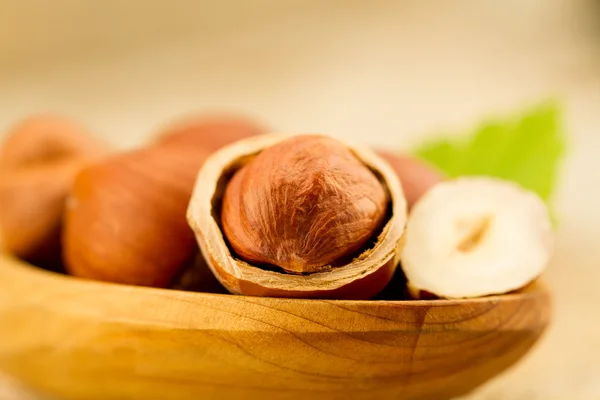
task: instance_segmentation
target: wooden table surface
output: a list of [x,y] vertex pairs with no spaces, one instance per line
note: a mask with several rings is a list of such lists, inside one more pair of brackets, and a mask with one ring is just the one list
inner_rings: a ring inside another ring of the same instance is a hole
[[[173,117],[192,110],[229,108],[241,110],[264,119],[280,130],[291,132],[321,132],[350,139],[403,149],[436,132],[464,132],[485,115],[507,112],[552,96],[561,100],[564,106],[564,125],[569,137],[569,153],[562,170],[556,201],[560,221],[556,256],[545,277],[555,296],[555,322],[545,338],[522,363],[465,399],[549,400],[554,399],[585,400],[600,399],[600,317],[597,309],[600,305],[600,246],[596,243],[600,234],[600,68],[600,12],[594,22],[591,1],[504,2],[480,1],[437,2],[435,6],[389,0],[378,2],[291,2],[288,7],[277,6],[270,14],[244,8],[211,10],[225,23],[191,26],[185,32],[169,35],[151,29],[162,16],[158,8],[136,14],[111,1],[112,14],[103,9],[94,15],[96,19],[112,18],[122,10],[126,18],[139,18],[140,29],[132,33],[124,28],[94,48],[58,38],[49,42],[44,54],[23,50],[23,58],[9,46],[0,47],[11,62],[0,74],[0,132],[21,116],[50,109],[74,116],[120,147],[131,147],[145,140],[158,126]],[[89,16],[83,8],[72,15],[82,43],[96,38],[103,24],[78,21],[77,12]],[[25,399],[30,397],[10,394],[15,383],[0,377],[0,399]],[[189,10],[167,15],[172,19],[189,12],[202,12],[202,3],[188,2]],[[27,18],[16,2],[1,0],[11,5],[14,18]],[[38,36],[49,32],[39,20]],[[22,29],[14,21],[7,29]],[[83,3],[67,2],[73,7],[84,7]],[[260,0],[261,7],[276,3]],[[131,33],[144,38],[130,41]]]

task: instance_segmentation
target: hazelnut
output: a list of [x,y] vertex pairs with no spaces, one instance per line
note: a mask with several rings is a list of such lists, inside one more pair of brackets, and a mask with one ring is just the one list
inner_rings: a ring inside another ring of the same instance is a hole
[[222,219],[223,230],[233,250],[245,261],[260,265],[272,265],[292,273],[305,273],[316,272],[335,264],[339,260],[352,255],[366,244],[379,229],[386,216],[388,197],[384,187],[371,170],[366,166],[345,146],[336,140],[323,136],[298,136],[277,144],[261,152],[255,159],[235,173],[227,187],[223,198]]
[[547,208],[539,197],[514,183],[491,177],[465,177],[438,184],[418,201],[408,219],[405,250],[402,256],[402,267],[406,275],[411,293],[427,292],[431,295],[446,298],[464,298],[506,293],[522,288],[538,277],[547,266],[551,257],[553,245],[552,226]]
[[187,224],[185,215],[197,172],[206,158],[206,152],[195,149],[152,147],[117,155],[83,170],[77,175],[68,200],[63,241],[65,265],[69,273],[80,277],[141,286],[167,287],[173,280],[192,260],[197,251],[193,233]]
[[80,169],[107,153],[107,146],[88,134],[86,129],[69,120],[53,116],[35,116],[22,121],[10,130],[0,152],[0,227],[6,249],[17,256],[35,264],[53,267],[60,263],[60,232],[65,198],[74,177]]
[[443,181],[445,178],[441,171],[440,171],[433,166],[410,156],[402,154],[395,154],[384,151],[377,151],[378,154],[389,163],[397,174],[400,180],[406,197],[409,210],[411,210],[414,204],[431,188],[438,183]]
[[183,118],[173,123],[162,130],[157,137],[156,144],[160,146],[193,146],[203,148],[210,152],[216,151],[224,146],[239,140],[259,134],[266,133],[266,129],[259,123],[247,117],[233,114],[214,114],[210,115],[196,115]]
[[200,171],[188,211],[188,220],[209,266],[224,286],[233,293],[265,296],[364,299],[371,298],[383,289],[392,278],[401,253],[406,215],[406,203],[398,178],[388,164],[368,149],[350,146],[324,136],[305,135],[288,138],[276,135],[263,135],[237,142],[212,155]]

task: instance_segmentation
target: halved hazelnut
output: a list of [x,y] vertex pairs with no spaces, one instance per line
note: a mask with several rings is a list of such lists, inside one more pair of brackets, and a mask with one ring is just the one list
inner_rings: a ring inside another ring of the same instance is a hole
[[305,135],[288,138],[276,135],[264,135],[238,142],[219,151],[207,160],[200,172],[188,211],[188,219],[203,253],[213,271],[224,286],[234,293],[253,295],[291,297],[370,298],[383,289],[392,277],[401,253],[406,216],[406,201],[397,176],[388,164],[369,150],[347,145],[326,136]]
[[408,219],[405,250],[402,256],[402,266],[413,294],[423,290],[439,297],[450,298],[464,298],[506,293],[522,288],[539,276],[549,263],[553,247],[553,232],[547,207],[537,195],[511,182],[489,177],[464,177],[437,184],[417,202]]

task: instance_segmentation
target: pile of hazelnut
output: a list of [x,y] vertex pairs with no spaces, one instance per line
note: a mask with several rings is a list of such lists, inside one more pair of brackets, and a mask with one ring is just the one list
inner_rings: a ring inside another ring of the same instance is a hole
[[536,195],[512,183],[488,177],[446,178],[431,166],[413,158],[345,143],[324,135],[277,135],[250,118],[231,115],[198,116],[180,120],[157,133],[151,143],[133,151],[117,152],[75,122],[55,116],[35,116],[20,122],[9,131],[0,152],[0,230],[4,251],[36,266],[82,278],[132,285],[257,296],[347,299],[464,298],[504,293],[520,289],[537,278],[549,262],[554,238],[547,208]]

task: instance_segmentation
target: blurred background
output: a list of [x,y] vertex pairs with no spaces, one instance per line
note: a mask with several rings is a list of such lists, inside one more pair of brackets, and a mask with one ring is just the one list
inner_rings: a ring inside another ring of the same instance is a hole
[[[472,395],[468,399],[600,399],[600,323],[596,309],[600,304],[600,247],[596,243],[600,229],[600,0],[486,0],[428,1],[288,0],[208,1],[118,0],[90,1],[68,0],[0,0],[0,137],[19,118],[37,112],[57,112],[80,120],[96,132],[124,149],[141,143],[169,120],[196,110],[234,110],[254,116],[285,132],[318,132],[401,150],[408,149],[430,135],[446,132],[465,132],[485,117],[509,113],[551,97],[561,101],[569,146],[555,202],[560,218],[557,256],[546,277],[555,297],[554,324],[544,339],[521,364]],[[0,399],[25,398],[25,394],[13,397],[13,383],[0,377]]]

